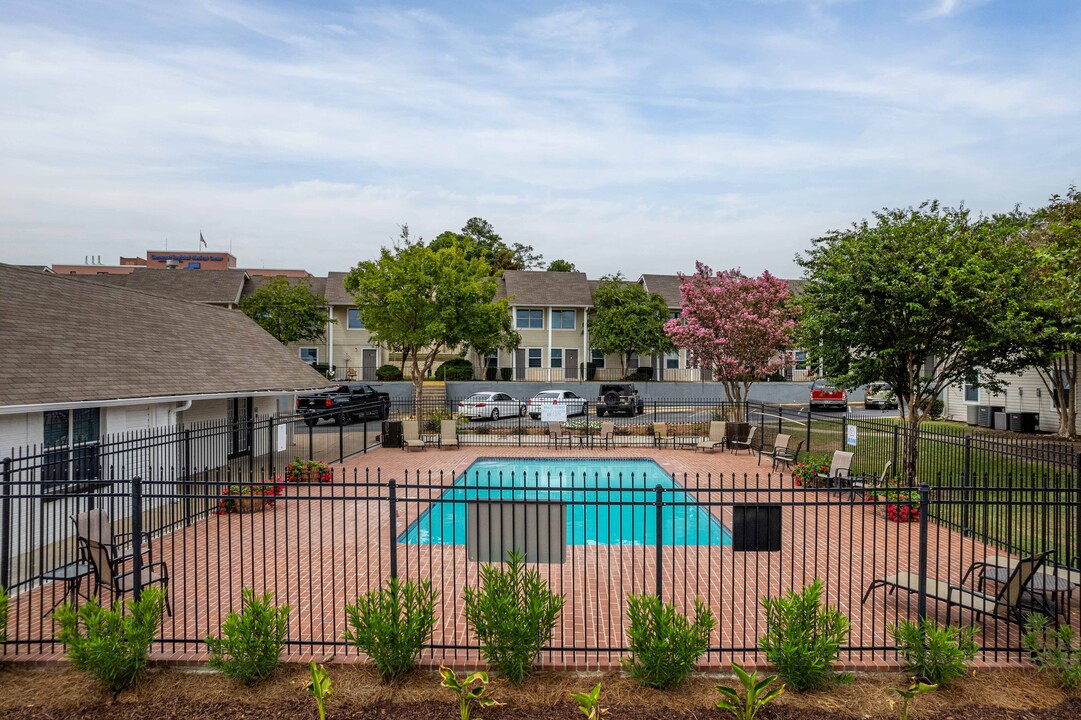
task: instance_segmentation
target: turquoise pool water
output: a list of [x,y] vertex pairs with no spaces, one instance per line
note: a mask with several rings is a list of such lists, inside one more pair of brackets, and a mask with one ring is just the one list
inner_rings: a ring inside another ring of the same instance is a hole
[[410,544],[441,544],[464,545],[466,541],[467,509],[469,500],[551,500],[567,503],[567,536],[569,545],[655,545],[657,540],[658,527],[654,488],[659,485],[672,491],[663,493],[664,504],[660,526],[662,545],[730,545],[732,540],[727,529],[652,460],[526,459],[478,459],[398,537],[398,542]]

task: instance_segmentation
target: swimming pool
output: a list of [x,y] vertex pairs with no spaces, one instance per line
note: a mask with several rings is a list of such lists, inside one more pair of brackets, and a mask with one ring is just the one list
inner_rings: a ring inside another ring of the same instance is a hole
[[659,485],[665,488],[660,525],[660,536],[662,545],[731,545],[731,536],[727,529],[651,459],[495,459],[481,458],[476,461],[397,538],[402,544],[466,544],[468,504],[476,500],[528,500],[561,502],[567,505],[567,545],[654,545],[657,541],[658,522],[654,488]]

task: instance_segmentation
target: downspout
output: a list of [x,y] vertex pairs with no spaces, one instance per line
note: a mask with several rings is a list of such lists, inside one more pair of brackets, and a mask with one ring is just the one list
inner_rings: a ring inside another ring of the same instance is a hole
[[331,322],[328,322],[328,369],[333,369],[334,365],[333,336],[333,308],[331,308]]
[[177,423],[177,415],[191,408],[193,400],[189,399],[180,404],[179,406],[169,410],[170,419],[169,426],[175,426]]

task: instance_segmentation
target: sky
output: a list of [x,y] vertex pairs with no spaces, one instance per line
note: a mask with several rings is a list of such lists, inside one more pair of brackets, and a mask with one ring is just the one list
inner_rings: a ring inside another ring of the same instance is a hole
[[987,213],[1040,206],[1081,178],[1081,4],[1073,0],[715,0],[597,4],[462,0],[430,3],[59,0],[0,2],[0,263],[81,263],[88,254],[110,264],[150,249],[192,250],[201,231],[211,250],[231,250],[242,266],[343,272],[392,243],[403,223],[425,240],[482,216],[507,241],[532,245],[548,261],[562,257],[592,276],[692,272],[695,263],[798,278],[795,256],[829,230],[843,228],[884,207],[903,207],[933,198]]

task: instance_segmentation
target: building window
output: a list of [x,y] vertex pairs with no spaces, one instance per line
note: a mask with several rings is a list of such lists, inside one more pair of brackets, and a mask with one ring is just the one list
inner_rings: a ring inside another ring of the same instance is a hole
[[537,309],[516,309],[516,328],[521,329],[543,329],[543,314],[541,310]]
[[575,310],[551,310],[552,329],[575,329]]
[[499,355],[498,351],[489,353],[485,356],[483,361],[488,369],[499,368]]
[[354,308],[347,311],[347,329],[364,329],[365,326],[360,316],[359,310]]
[[560,348],[551,348],[551,368],[563,368],[563,350]]
[[679,352],[665,353],[665,368],[670,370],[679,369]]
[[970,373],[966,378],[963,387],[963,395],[965,403],[975,404],[979,402],[979,387],[977,383],[978,377],[976,373]]
[[43,412],[43,447],[44,451],[43,482],[46,489],[66,485],[72,482],[81,482],[100,479],[99,447],[101,437],[100,408],[51,411]]
[[671,310],[670,313],[670,319],[677,319],[681,318],[681,310]]
[[233,398],[229,400],[229,412],[228,416],[229,430],[229,456],[233,457],[249,453],[252,447],[252,440],[254,420],[253,400],[250,396],[246,398]]
[[602,350],[593,349],[591,355],[591,361],[594,367],[598,369],[603,369],[605,366],[605,354]]
[[299,355],[302,361],[311,364],[316,364],[318,361],[318,347],[301,347],[299,350]]
[[527,351],[527,366],[530,368],[542,368],[542,348],[529,348]]

